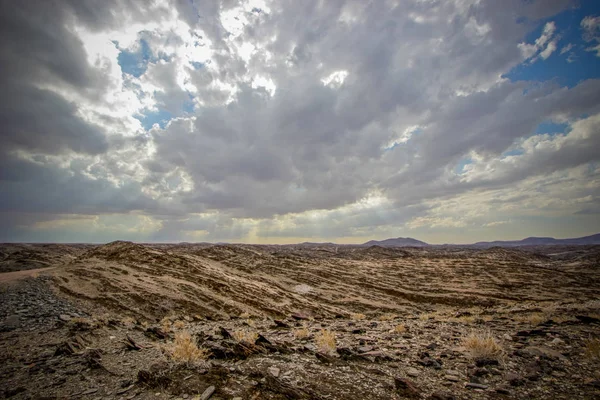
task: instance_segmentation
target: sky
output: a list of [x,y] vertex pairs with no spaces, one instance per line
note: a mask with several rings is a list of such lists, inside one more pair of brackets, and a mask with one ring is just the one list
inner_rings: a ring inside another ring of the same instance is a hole
[[222,0],[76,0],[0,1],[0,242],[106,242],[119,239],[143,242],[204,242],[286,243],[329,241],[348,244],[392,237],[412,237],[431,243],[469,243],[485,240],[519,239],[530,236],[577,237],[600,232],[600,2],[593,0],[382,0],[368,1]]

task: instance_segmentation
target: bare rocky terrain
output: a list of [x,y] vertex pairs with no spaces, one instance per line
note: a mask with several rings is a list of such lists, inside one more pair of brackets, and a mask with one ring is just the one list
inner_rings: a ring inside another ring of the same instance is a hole
[[600,399],[600,246],[537,246],[505,248],[339,246],[330,243],[280,246],[190,244],[142,244],[115,242],[104,245],[0,245],[0,397],[19,399],[87,398],[92,399],[290,399],[539,399]]

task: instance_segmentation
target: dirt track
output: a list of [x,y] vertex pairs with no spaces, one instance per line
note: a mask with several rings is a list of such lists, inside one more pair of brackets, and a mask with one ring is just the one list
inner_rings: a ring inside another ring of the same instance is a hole
[[55,267],[48,267],[44,268],[26,270],[9,272],[0,273],[0,283],[5,283],[10,282],[28,277],[35,277],[40,274],[44,274],[55,269]]

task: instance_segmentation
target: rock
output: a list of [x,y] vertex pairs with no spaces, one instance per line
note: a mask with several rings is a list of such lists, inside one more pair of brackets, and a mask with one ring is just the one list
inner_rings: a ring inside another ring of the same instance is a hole
[[216,390],[215,386],[209,386],[202,394],[200,397],[200,400],[208,400]]
[[525,330],[517,332],[516,336],[521,337],[540,336],[544,336],[546,335],[546,331],[542,329],[534,329],[530,330]]
[[469,371],[469,375],[472,376],[479,377],[483,377],[489,375],[489,371],[485,368],[474,368]]
[[223,327],[219,327],[219,332],[223,337],[225,339],[232,339],[233,337],[233,336],[227,329]]
[[597,389],[600,389],[600,379],[598,379],[594,380],[586,381],[586,385],[592,386],[593,387]]
[[506,340],[512,341],[513,340],[512,336],[508,334],[504,334],[503,337]]
[[454,375],[447,375],[446,374],[445,379],[452,382],[457,382],[459,381],[459,377]]
[[480,358],[476,360],[475,361],[477,367],[482,367],[490,365],[499,365],[499,361],[496,359],[484,358]]
[[447,370],[445,371],[446,375],[456,376],[460,376],[460,373],[458,371],[454,370]]
[[581,315],[576,315],[575,318],[581,322],[585,324],[600,324],[600,319],[593,317]]
[[419,361],[417,362],[421,365],[425,367],[433,367],[434,369],[438,369],[438,370],[442,368],[441,360],[435,360],[429,357],[425,357]]
[[488,388],[488,386],[487,385],[475,383],[470,382],[465,384],[465,387],[468,388],[476,389],[480,389],[484,390]]
[[358,349],[357,349],[359,353],[366,353],[374,350],[373,346],[360,346],[362,347],[358,347]]
[[524,378],[521,376],[515,373],[511,373],[507,374],[506,379],[512,387],[513,386],[522,386],[525,382]]
[[290,328],[290,325],[281,320],[274,319],[275,327],[280,328]]
[[318,352],[316,352],[315,355],[316,358],[320,361],[326,364],[329,364],[335,362],[336,360],[335,358],[329,355]]
[[59,319],[64,322],[67,322],[71,320],[72,319],[71,316],[70,316],[66,314],[61,314],[60,316],[59,314]]
[[373,357],[377,359],[385,360],[386,361],[390,361],[394,359],[387,353],[383,351],[374,350],[376,351],[372,351],[366,352],[361,354],[361,356],[366,357]]
[[457,398],[451,394],[443,392],[435,392],[428,398],[431,400],[454,400]]
[[540,378],[542,373],[542,369],[540,365],[536,363],[531,363],[526,367],[525,372],[525,376],[528,380],[532,381],[536,381]]
[[426,346],[426,348],[430,350],[434,350],[439,346],[435,343],[432,343]]
[[396,377],[394,380],[395,388],[399,395],[408,398],[420,398],[420,390],[415,386],[413,382],[408,379],[404,378],[400,378]]
[[4,394],[5,394],[6,398],[12,397],[17,395],[18,394],[26,391],[26,388],[22,387],[23,386],[19,386],[14,388],[6,390]]
[[277,378],[278,376],[279,378],[280,370],[280,369],[276,367],[273,366],[268,368],[268,372],[273,376]]
[[417,377],[419,375],[419,371],[415,368],[411,367],[405,371],[407,376],[412,377]]
[[536,356],[538,357],[542,356],[551,359],[555,359],[566,360],[565,356],[556,350],[547,347],[539,346],[532,346],[523,350],[523,352],[532,356]]
[[496,388],[496,392],[499,394],[504,395],[510,395],[511,393],[509,389],[503,386],[499,386],[501,387]]
[[308,320],[310,319],[309,316],[303,313],[295,313],[290,316],[296,320]]

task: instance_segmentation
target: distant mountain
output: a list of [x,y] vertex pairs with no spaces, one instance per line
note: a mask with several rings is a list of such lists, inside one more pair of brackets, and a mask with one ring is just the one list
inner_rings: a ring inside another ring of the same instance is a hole
[[492,247],[496,246],[503,247],[526,246],[533,245],[593,245],[600,244],[600,234],[593,235],[577,238],[561,239],[557,239],[550,237],[529,237],[521,240],[509,241],[478,242],[473,244],[473,246],[482,247]]
[[420,247],[429,246],[429,244],[419,240],[411,238],[405,238],[399,237],[397,238],[392,238],[379,241],[373,240],[367,242],[362,245],[365,246],[370,246],[393,247]]

